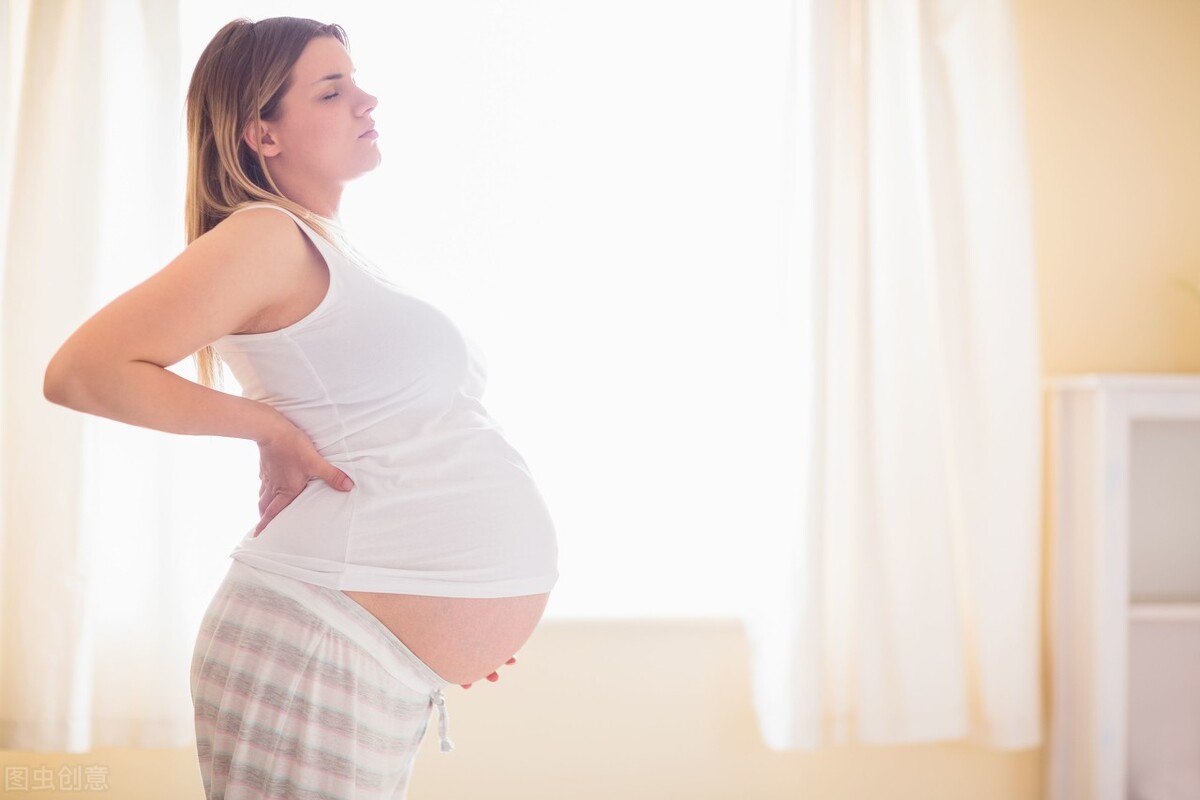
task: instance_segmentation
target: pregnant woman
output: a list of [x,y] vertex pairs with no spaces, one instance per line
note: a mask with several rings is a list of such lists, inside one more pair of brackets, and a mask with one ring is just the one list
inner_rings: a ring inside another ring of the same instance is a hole
[[[195,66],[187,97],[189,157],[186,208],[188,247],[165,267],[100,310],[64,342],[45,372],[45,397],[70,408],[162,431],[252,439],[260,450],[259,520],[231,553],[232,563],[204,616],[194,650],[191,679],[200,770],[208,798],[404,798],[415,753],[436,705],[442,750],[450,750],[443,688],[495,677],[536,628],[558,574],[555,529],[526,464],[481,404],[486,374],[481,350],[441,310],[402,290],[353,249],[337,221],[343,187],[380,163],[373,97],[357,85],[343,28],[282,16],[261,21],[235,20],[218,31]],[[191,354],[197,357],[199,385],[166,369]],[[223,361],[244,389],[240,397],[216,389]]]

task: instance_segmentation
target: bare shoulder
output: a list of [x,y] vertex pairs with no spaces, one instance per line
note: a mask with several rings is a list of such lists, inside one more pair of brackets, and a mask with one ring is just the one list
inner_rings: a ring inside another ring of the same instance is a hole
[[168,368],[225,335],[241,331],[264,311],[286,301],[294,292],[298,280],[311,265],[315,247],[291,216],[275,207],[251,207],[231,215],[192,242],[168,264],[103,307],[77,329],[54,356],[64,372],[85,372],[90,369],[103,369],[117,361],[138,360]]
[[192,242],[189,250],[207,239],[202,246],[225,255],[227,260],[244,268],[251,263],[259,263],[266,269],[271,269],[269,263],[282,264],[284,269],[306,253],[310,244],[307,236],[291,216],[278,207],[256,206],[231,214],[203,235]]

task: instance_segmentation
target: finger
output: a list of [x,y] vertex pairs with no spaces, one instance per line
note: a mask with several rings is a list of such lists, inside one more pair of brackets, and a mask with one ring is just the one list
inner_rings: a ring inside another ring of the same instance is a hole
[[284,488],[279,488],[271,492],[265,492],[260,495],[259,504],[259,513],[263,514],[269,509],[272,503],[280,502],[279,509],[291,502],[299,493],[304,491],[307,487],[307,483],[296,492],[292,492]]
[[282,494],[277,494],[268,505],[264,511],[263,515],[253,533],[255,538],[283,508],[291,501],[292,497]]
[[266,513],[271,504],[280,494],[270,491],[269,487],[260,494],[258,505],[258,509],[260,516]]
[[324,479],[329,485],[336,489],[343,491],[348,491],[354,487],[354,484],[349,477],[341,470],[327,463]]

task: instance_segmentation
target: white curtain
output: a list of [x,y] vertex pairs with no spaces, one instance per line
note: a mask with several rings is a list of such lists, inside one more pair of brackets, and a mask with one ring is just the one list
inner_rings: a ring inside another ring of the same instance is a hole
[[[752,480],[754,459],[709,459],[761,499],[721,528],[760,554],[763,601],[750,620],[757,706],[767,743],[780,748],[857,739],[880,743],[968,737],[1011,748],[1038,744],[1039,524],[1040,451],[1033,272],[1013,35],[1007,5],[996,0],[936,4],[889,0],[794,0],[787,257],[776,305],[728,324],[741,335],[778,325],[776,344],[741,356],[746,372],[717,372],[711,386],[734,392],[750,412],[710,426],[709,437],[777,438],[791,459]],[[96,746],[185,746],[193,738],[186,670],[196,626],[235,543],[256,519],[256,450],[244,440],[174,436],[70,411],[44,401],[41,380],[52,351],[89,315],[182,250],[183,132],[175,1],[0,0],[0,546],[0,749],[80,751]],[[674,165],[690,197],[711,184],[693,165],[721,158],[735,174],[753,155],[697,147],[694,161],[670,162],[687,138],[664,145],[654,163]],[[581,138],[609,117],[593,110],[606,93],[565,93],[544,126],[577,120]],[[701,76],[696,127],[710,128],[727,117],[706,105],[727,86]],[[683,38],[671,50],[706,68],[722,64],[705,42]],[[604,207],[607,221],[640,199],[620,194],[650,178],[633,170]],[[769,392],[757,382],[768,351],[789,355]],[[653,100],[634,108],[638,118],[661,121],[685,108]],[[603,164],[566,135],[563,159]],[[636,155],[656,130],[652,124],[627,140]],[[663,391],[663,419],[679,419],[672,394]],[[590,282],[579,309],[598,304],[592,290],[610,281]],[[641,41],[616,17],[608,33]],[[620,113],[611,115],[614,142],[626,136]],[[566,57],[540,38],[548,65]],[[611,64],[590,85],[610,87]],[[610,275],[609,258],[597,258],[595,272]],[[629,475],[627,452],[611,471]],[[621,244],[610,261],[633,261]],[[564,531],[576,529],[564,502]],[[580,434],[606,438],[600,424]],[[190,359],[173,368],[191,377]],[[597,380],[576,382],[595,394]]]
[[792,465],[771,480],[776,491],[796,496],[762,555],[763,592],[749,620],[757,711],[764,737],[770,747],[808,749],[839,743],[891,744],[963,739],[1000,748],[1031,748],[1041,742],[1040,655],[1041,401],[1031,216],[1015,36],[1008,0],[794,0],[789,124],[791,190],[786,205],[787,253],[781,277],[781,335],[793,347],[777,385],[779,441],[794,454]]
[[[216,519],[229,505],[208,499],[222,493],[222,476],[205,468],[210,456],[233,441],[174,436],[68,410],[43,399],[43,373],[55,349],[92,313],[163,266],[183,248],[183,105],[179,90],[177,8],[174,2],[39,0],[2,5],[0,139],[0,205],[9,223],[0,229],[3,299],[0,316],[0,749],[81,752],[96,746],[186,747],[193,739],[187,668],[196,627],[235,538],[252,523],[241,508],[237,520]],[[177,366],[182,375],[193,368],[189,359]]]

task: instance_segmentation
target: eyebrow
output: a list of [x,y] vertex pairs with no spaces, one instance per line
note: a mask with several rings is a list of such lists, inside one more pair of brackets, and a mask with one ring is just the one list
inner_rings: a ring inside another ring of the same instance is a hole
[[[334,73],[325,76],[313,82],[314,84],[319,83],[324,81],[339,80],[345,77],[342,73]],[[353,68],[350,73],[352,74],[356,72],[358,68]]]

